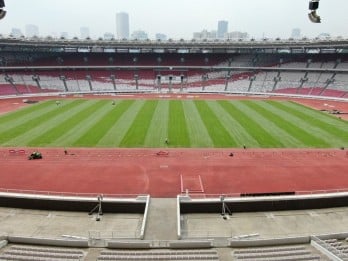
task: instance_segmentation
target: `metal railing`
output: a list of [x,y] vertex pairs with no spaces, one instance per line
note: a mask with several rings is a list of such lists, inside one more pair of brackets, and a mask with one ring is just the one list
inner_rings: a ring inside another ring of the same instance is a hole
[[[183,197],[188,197],[191,199],[219,199],[222,195],[226,198],[237,198],[241,197],[241,194],[245,194],[243,192],[239,193],[228,193],[214,194],[198,193],[194,193],[186,192],[188,193],[183,193],[178,196]],[[286,197],[291,196],[295,197],[301,195],[311,195],[326,194],[339,193],[343,193],[347,192],[348,194],[348,188],[343,188],[341,189],[336,189],[318,190],[298,191],[293,192],[296,194],[292,195],[286,195]],[[269,195],[272,196],[278,196],[276,195]],[[280,195],[280,196],[284,196],[285,195]],[[264,196],[266,195],[261,195]]]
[[48,191],[33,190],[17,189],[0,188],[0,192],[4,193],[23,194],[39,196],[51,196],[72,197],[89,197],[96,198],[101,195],[103,195],[103,198],[136,198],[139,196],[145,196],[147,195],[133,194],[115,194],[95,193],[88,193],[68,192]]

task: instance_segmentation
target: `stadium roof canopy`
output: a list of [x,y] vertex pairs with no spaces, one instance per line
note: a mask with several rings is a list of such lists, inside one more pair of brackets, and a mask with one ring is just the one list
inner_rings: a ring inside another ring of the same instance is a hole
[[21,51],[56,52],[79,52],[102,53],[348,53],[348,39],[338,38],[340,39],[309,39],[305,38],[298,40],[290,39],[284,40],[280,39],[272,40],[267,39],[259,40],[249,39],[251,40],[204,40],[200,41],[194,40],[187,41],[183,40],[176,41],[172,40],[167,41],[139,40],[95,40],[89,39],[85,40],[73,39],[55,39],[50,37],[44,38],[32,37],[34,38],[16,38],[10,37],[8,38],[0,38],[0,51]]

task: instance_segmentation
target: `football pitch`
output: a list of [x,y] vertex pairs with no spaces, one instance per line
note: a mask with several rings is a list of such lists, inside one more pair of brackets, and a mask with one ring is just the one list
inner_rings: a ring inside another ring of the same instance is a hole
[[[18,146],[39,147],[79,147],[158,148],[176,147],[185,148],[212,148],[241,147],[246,146],[250,148],[331,148],[348,147],[348,122],[290,101],[219,100],[132,100],[64,99],[57,105],[56,100],[44,101],[4,115],[0,117],[0,146],[5,147]],[[164,143],[167,138],[168,144]]]

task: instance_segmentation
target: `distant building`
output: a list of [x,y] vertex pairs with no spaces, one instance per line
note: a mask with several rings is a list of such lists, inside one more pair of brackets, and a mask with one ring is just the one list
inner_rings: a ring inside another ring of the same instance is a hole
[[63,38],[68,39],[68,32],[61,32],[60,37]]
[[207,39],[216,39],[217,37],[217,31],[213,30],[214,31],[209,31],[205,29],[206,30],[200,31],[202,32],[197,32],[193,33],[193,38],[196,39],[200,40]]
[[20,29],[18,28],[12,28],[11,33],[12,36],[16,38],[19,38],[23,35]]
[[322,33],[318,35],[318,38],[323,39],[327,39],[331,38],[331,35],[328,33]]
[[244,32],[237,31],[233,31],[233,32],[226,33],[225,36],[226,39],[245,39],[249,38],[249,37],[248,33]]
[[104,39],[106,40],[110,40],[114,39],[114,34],[108,32],[104,34]]
[[30,38],[31,37],[37,36],[38,38],[39,34],[39,30],[38,26],[32,24],[28,24],[27,26],[26,24],[25,31],[26,36]]
[[116,24],[117,38],[120,39],[129,39],[129,16],[127,13],[121,12],[116,14]]
[[161,33],[157,33],[155,36],[156,41],[157,40],[166,41],[167,39],[167,35]]
[[299,28],[294,28],[293,30],[292,28],[291,38],[297,39],[301,38],[301,29]]
[[86,39],[90,37],[90,32],[88,27],[81,27],[80,30],[81,39]]
[[138,31],[134,31],[131,36],[132,39],[144,40],[148,39],[148,35],[145,31],[141,30],[136,30]]
[[218,27],[217,34],[217,38],[221,39],[225,37],[225,35],[228,31],[228,21],[220,20],[222,21],[218,21]]

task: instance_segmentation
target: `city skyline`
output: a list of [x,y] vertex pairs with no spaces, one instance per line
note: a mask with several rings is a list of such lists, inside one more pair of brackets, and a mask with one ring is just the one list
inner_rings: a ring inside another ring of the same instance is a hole
[[194,0],[188,2],[183,0],[169,1],[149,0],[145,2],[140,0],[123,1],[119,0],[103,0],[92,8],[80,0],[69,1],[65,0],[33,0],[29,1],[13,0],[6,0],[7,15],[0,23],[0,33],[6,35],[11,33],[12,28],[17,28],[24,32],[27,24],[38,25],[41,36],[60,36],[63,31],[71,37],[80,36],[80,27],[88,27],[92,38],[102,37],[107,32],[116,35],[115,14],[121,12],[128,13],[130,22],[129,34],[135,31],[145,31],[151,39],[155,39],[155,34],[159,33],[166,34],[168,38],[179,39],[191,39],[194,32],[205,30],[212,31],[217,29],[218,21],[223,20],[228,22],[228,32],[236,31],[247,32],[250,37],[259,38],[265,37],[272,38],[280,37],[285,38],[290,37],[293,28],[300,28],[303,36],[315,37],[322,33],[328,33],[334,36],[348,36],[348,18],[344,12],[348,7],[348,0],[326,0],[320,1],[319,14],[322,18],[322,24],[310,23],[307,16],[308,10],[308,0],[284,0],[280,1],[264,0],[249,0],[248,2],[240,0],[221,0],[217,1],[207,0],[201,0],[198,5]]

